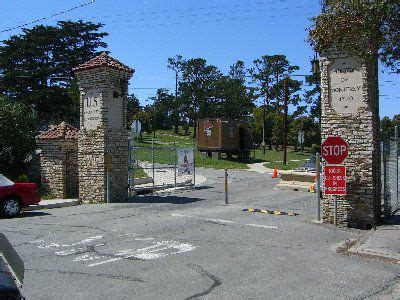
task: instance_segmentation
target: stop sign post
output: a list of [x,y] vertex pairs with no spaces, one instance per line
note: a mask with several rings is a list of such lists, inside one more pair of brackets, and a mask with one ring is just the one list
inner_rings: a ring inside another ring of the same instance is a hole
[[[324,167],[325,182],[324,186],[325,190],[325,194],[336,195],[346,195],[346,169],[344,165],[339,165],[347,158],[348,154],[348,146],[346,142],[341,137],[337,136],[329,136],[322,144],[321,148],[322,156],[328,164],[328,165]],[[337,226],[337,200],[334,195],[334,225]]]
[[322,144],[321,150],[322,152],[322,156],[326,161],[329,164],[341,164],[346,158],[348,154],[348,146],[347,144],[341,137],[337,136],[329,136]]

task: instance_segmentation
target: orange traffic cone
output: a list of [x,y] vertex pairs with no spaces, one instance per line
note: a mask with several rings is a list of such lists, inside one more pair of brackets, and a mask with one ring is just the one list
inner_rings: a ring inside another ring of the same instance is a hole
[[277,178],[278,176],[278,172],[276,167],[275,165],[274,170],[272,176],[272,178]]

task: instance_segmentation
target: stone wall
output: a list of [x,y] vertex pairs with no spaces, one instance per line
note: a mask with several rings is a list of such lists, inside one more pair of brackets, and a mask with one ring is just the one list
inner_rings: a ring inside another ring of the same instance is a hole
[[59,140],[45,140],[41,141],[38,141],[38,146],[41,150],[40,157],[40,164],[42,185],[42,189],[46,192],[51,194],[57,198],[63,198],[64,196],[63,164],[62,160],[63,158],[61,145]]
[[[380,159],[378,130],[379,116],[378,110],[377,67],[376,63],[367,64],[364,60],[361,64],[362,84],[362,104],[355,113],[339,114],[332,107],[332,101],[328,68],[335,59],[341,58],[352,59],[348,54],[337,52],[332,52],[322,55],[320,60],[322,69],[321,75],[322,109],[321,124],[322,141],[331,135],[341,136],[347,142],[349,147],[348,156],[344,163],[347,168],[347,196],[335,196],[338,200],[338,224],[346,225],[350,227],[367,228],[374,226],[377,220],[380,203]],[[333,196],[324,195],[323,204],[323,222],[333,223]]]
[[41,149],[40,158],[40,169],[42,184],[42,189],[46,192],[50,193],[54,198],[76,198],[77,196],[78,177],[77,158],[77,141],[75,140],[66,141],[57,139],[52,140],[38,140],[36,145]]

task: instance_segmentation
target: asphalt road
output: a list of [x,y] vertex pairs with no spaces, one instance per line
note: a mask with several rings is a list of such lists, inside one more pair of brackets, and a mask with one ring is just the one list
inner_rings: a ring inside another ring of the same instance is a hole
[[[27,212],[19,218],[10,220],[0,219],[0,230],[9,238],[25,261],[26,272],[23,292],[27,299],[123,299],[144,298],[148,299],[215,298],[231,299],[246,298],[312,298],[316,299],[366,297],[384,294],[391,290],[400,273],[400,266],[381,261],[336,253],[334,249],[339,243],[363,233],[357,230],[341,229],[311,223],[307,221],[315,216],[315,194],[276,190],[269,174],[260,174],[243,171],[230,171],[230,205],[223,205],[223,172],[200,169],[200,173],[210,177],[206,184],[194,190],[180,191],[152,196],[137,197],[133,203],[87,205],[36,212]],[[247,207],[297,212],[299,216],[282,216],[241,211]]]

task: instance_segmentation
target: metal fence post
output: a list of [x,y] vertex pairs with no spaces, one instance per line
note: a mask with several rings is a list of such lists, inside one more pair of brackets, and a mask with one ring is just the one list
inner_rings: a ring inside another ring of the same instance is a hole
[[382,185],[383,193],[382,191],[383,196],[384,206],[384,214],[387,218],[389,209],[387,195],[387,163],[386,165],[387,157],[387,143],[385,133],[383,136],[382,146],[381,144],[382,157],[382,161],[383,171]]
[[177,184],[177,152],[176,143],[174,140],[174,185],[176,188]]
[[320,154],[318,153],[316,153],[316,181],[317,185],[316,189],[317,195],[317,220],[320,221],[321,219],[321,208],[320,185]]
[[153,184],[153,188],[155,184],[155,171],[154,160],[155,156],[154,158],[155,154],[154,143],[154,139],[152,139],[152,168]]
[[228,172],[226,168],[225,170],[225,177],[224,175],[225,179],[224,182],[225,198],[225,204],[228,204]]

